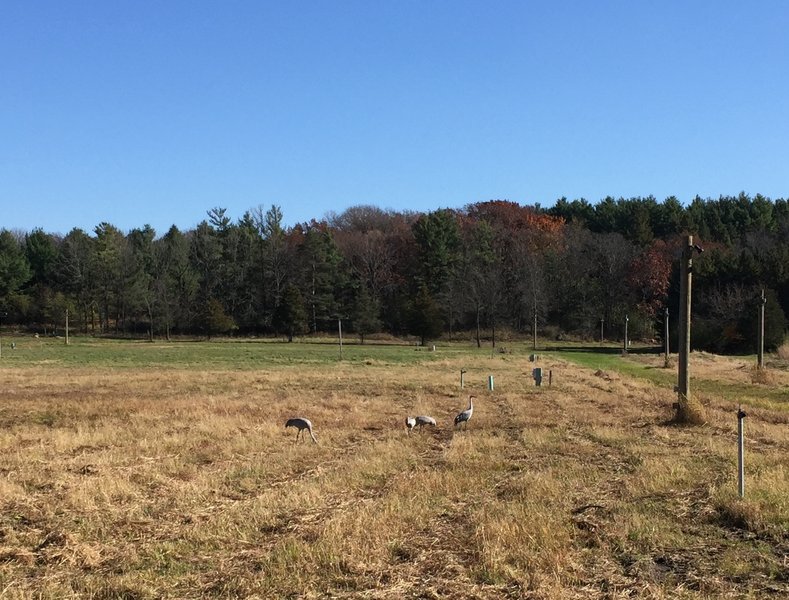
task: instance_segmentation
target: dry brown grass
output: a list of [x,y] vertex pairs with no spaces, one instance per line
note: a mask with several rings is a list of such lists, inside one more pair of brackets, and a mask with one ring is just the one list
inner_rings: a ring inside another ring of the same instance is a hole
[[[403,366],[370,359],[369,364],[285,365],[252,371],[110,369],[101,372],[44,365],[2,369],[0,381],[0,598],[280,598],[677,598],[776,597],[789,592],[789,480],[786,468],[789,449],[785,412],[763,409],[751,412],[747,421],[749,476],[746,500],[736,497],[735,425],[727,405],[710,402],[705,428],[670,427],[674,394],[647,382],[544,359],[542,365],[554,369],[555,386],[535,389],[526,353],[497,356],[478,355]],[[320,444],[295,444],[283,421],[298,414],[312,419]],[[401,420],[414,412],[434,415],[440,428],[407,436]],[[478,396],[468,432],[452,432],[451,417],[465,406],[467,392]],[[466,390],[457,389],[459,367],[469,368]],[[496,392],[485,391],[486,374],[496,375]]]
[[753,383],[764,385],[773,386],[776,384],[779,379],[779,373],[774,372],[764,368],[761,369],[754,366],[751,371],[751,379]]

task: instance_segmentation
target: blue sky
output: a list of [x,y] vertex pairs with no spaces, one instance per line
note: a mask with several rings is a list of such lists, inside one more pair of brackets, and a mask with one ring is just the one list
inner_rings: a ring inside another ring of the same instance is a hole
[[90,231],[103,220],[126,230],[149,223],[162,235],[172,223],[183,229],[194,227],[212,207],[224,207],[234,220],[253,207],[281,205],[287,225],[360,204],[403,210],[425,211],[494,199],[550,205],[561,196],[597,201],[607,195],[693,198],[745,192],[773,197],[789,197],[789,4],[782,1],[481,1],[401,0],[388,2],[334,0],[284,2],[172,0],[67,1],[7,0],[0,11],[0,228],[67,233],[74,226]]

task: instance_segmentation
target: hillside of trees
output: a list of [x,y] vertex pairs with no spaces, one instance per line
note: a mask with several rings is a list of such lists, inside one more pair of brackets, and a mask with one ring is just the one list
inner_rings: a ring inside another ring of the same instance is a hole
[[223,208],[213,208],[195,229],[183,231],[174,226],[162,234],[145,225],[125,233],[109,223],[101,223],[90,233],[75,228],[64,236],[41,231],[0,230],[0,316],[3,326],[44,333],[62,332],[68,310],[71,328],[88,334],[149,336],[169,339],[171,335],[298,335],[337,331],[337,318],[343,318],[343,330],[364,338],[381,331],[398,336],[409,334],[426,341],[447,335],[495,344],[502,331],[530,333],[536,315],[540,335],[600,339],[601,322],[606,339],[621,338],[626,314],[632,338],[660,339],[664,309],[668,307],[675,324],[679,301],[679,254],[684,235],[691,234],[706,251],[694,260],[693,346],[717,352],[753,352],[755,345],[760,290],[766,289],[767,348],[774,348],[783,341],[789,309],[789,202],[742,194],[738,196],[695,200],[685,206],[672,196],[659,203],[655,198],[604,199],[598,203],[561,199],[551,209],[498,200],[424,213],[386,211],[373,206],[359,205],[320,220],[285,228],[280,207],[257,207],[234,221]]

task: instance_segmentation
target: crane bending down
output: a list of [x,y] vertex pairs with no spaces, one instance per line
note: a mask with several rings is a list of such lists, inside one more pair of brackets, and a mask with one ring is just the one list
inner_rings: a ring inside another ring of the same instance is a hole
[[405,421],[408,433],[410,434],[411,430],[416,427],[420,428],[426,425],[436,426],[436,422],[434,418],[430,416],[421,415],[423,416],[411,417],[406,417]]
[[436,426],[436,421],[433,417],[429,416],[417,416],[415,420],[416,420],[416,426],[421,428],[423,426],[427,425]]
[[462,425],[464,424],[464,428],[467,428],[467,423],[471,418],[473,414],[473,404],[474,396],[469,396],[469,404],[468,408],[460,413],[455,417],[454,422],[455,426]]
[[289,419],[288,419],[285,425],[285,428],[291,427],[295,427],[297,430],[296,441],[298,440],[300,435],[302,435],[304,430],[308,431],[313,441],[313,442],[317,443],[317,440],[313,432],[312,427],[311,421],[305,418],[298,417]]

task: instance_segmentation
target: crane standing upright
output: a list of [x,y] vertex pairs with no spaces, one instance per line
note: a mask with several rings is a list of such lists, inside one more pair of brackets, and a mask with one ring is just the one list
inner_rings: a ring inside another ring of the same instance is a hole
[[473,396],[469,396],[469,404],[467,409],[461,412],[455,417],[454,422],[455,426],[462,425],[466,430],[468,421],[470,420],[473,414],[473,400],[476,398]]

